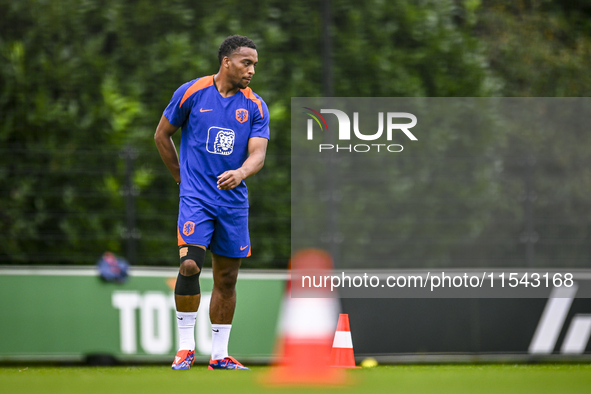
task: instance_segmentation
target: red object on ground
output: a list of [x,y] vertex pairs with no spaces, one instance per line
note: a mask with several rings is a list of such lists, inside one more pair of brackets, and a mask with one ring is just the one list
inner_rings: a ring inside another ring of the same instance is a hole
[[340,314],[333,342],[330,365],[335,368],[362,368],[355,365],[354,353],[351,335],[349,319],[348,314]]
[[[349,382],[343,371],[330,367],[330,358],[331,340],[338,311],[338,300],[327,293],[327,288],[300,289],[294,287],[290,280],[287,284],[281,312],[276,350],[277,357],[271,370],[262,380],[264,384],[285,386],[308,385],[341,385]],[[313,270],[315,274],[323,274],[330,275],[332,268],[332,259],[329,254],[323,251],[314,249],[306,249],[295,254],[291,260],[290,266],[292,273]]]

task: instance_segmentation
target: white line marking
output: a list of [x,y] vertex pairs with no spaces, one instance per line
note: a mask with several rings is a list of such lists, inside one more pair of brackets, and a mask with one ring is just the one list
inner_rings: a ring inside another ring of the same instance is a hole
[[577,290],[576,282],[571,288],[566,287],[554,288],[548,300],[529,347],[529,354],[549,354],[553,352],[557,340]]

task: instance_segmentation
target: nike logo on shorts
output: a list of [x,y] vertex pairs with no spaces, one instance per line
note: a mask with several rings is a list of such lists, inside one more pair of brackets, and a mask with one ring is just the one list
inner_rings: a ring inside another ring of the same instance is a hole
[[242,251],[248,247],[248,245],[244,246],[242,247],[241,245],[240,250]]

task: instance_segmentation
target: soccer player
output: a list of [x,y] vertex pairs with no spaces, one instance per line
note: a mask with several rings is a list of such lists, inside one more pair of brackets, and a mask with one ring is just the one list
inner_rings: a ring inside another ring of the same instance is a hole
[[[269,135],[269,114],[265,102],[247,86],[255,73],[258,57],[255,43],[247,37],[235,35],[226,38],[219,48],[218,55],[220,66],[217,74],[199,78],[184,84],[175,92],[156,129],[155,140],[160,155],[180,188],[180,198],[177,233],[180,258],[180,268],[175,287],[175,298],[180,346],[172,366],[174,370],[190,369],[194,361],[194,327],[200,299],[199,277],[207,248],[212,252],[213,286],[210,305],[210,317],[212,325],[212,354],[208,369],[248,369],[228,354],[228,344],[236,301],[235,285],[242,258],[250,256],[250,242],[248,230],[248,194],[244,180],[257,172],[263,167]],[[171,136],[181,128],[180,162]]]

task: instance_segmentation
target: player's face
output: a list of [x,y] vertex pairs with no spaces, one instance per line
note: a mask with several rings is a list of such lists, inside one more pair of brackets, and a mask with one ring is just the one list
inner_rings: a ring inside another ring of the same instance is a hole
[[241,47],[229,56],[229,70],[228,68],[229,75],[234,85],[241,89],[243,89],[247,87],[255,73],[255,68],[258,62],[258,58],[257,51],[251,48],[245,47]]

